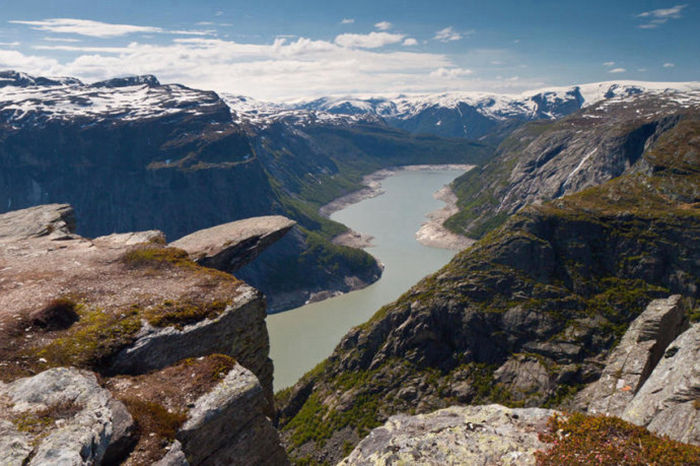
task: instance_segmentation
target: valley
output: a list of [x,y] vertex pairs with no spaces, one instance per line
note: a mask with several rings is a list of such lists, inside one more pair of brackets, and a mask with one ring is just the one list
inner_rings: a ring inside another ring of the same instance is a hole
[[[569,455],[587,456],[581,437],[615,458],[624,453],[606,448],[612,435],[639,461],[697,465],[700,442],[698,366],[700,320],[700,83],[604,82],[507,94],[463,92],[315,98],[275,103],[161,82],[151,74],[86,83],[75,78],[47,78],[7,70],[0,75],[0,451],[11,451],[10,464],[41,464],[54,457],[99,464],[155,464],[177,466],[204,464],[361,464],[385,461],[499,462],[505,458],[522,458],[525,464],[558,464]],[[425,246],[451,243],[453,250]]]

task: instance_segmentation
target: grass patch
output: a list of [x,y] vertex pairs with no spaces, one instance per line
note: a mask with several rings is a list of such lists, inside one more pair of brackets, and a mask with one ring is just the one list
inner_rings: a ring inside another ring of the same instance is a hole
[[149,307],[143,313],[148,322],[155,327],[162,327],[173,326],[180,329],[187,325],[199,322],[207,318],[212,319],[222,314],[230,303],[226,301],[215,300],[210,302],[198,302],[194,300],[175,302],[166,299],[164,302],[158,305]]
[[170,412],[164,407],[158,403],[127,397],[120,400],[123,401],[134,418],[139,430],[141,436],[146,435],[154,434],[159,437],[170,441],[174,440],[176,434],[178,430],[186,420],[187,416],[182,412]]
[[37,357],[42,357],[46,359],[49,366],[67,366],[86,367],[98,370],[104,367],[109,358],[126,346],[133,342],[135,336],[141,327],[139,307],[134,306],[119,314],[108,313],[99,308],[89,309],[81,305],[79,309],[80,320],[69,329],[66,336],[55,339],[37,352]]

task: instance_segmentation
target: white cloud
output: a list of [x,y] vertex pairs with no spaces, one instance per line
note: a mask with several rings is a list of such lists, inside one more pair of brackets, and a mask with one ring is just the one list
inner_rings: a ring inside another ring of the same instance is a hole
[[645,68],[640,68],[636,70],[639,72],[645,72],[648,70]]
[[436,77],[452,79],[462,78],[469,75],[473,74],[473,71],[469,69],[459,68],[446,68],[442,67],[430,73],[430,77],[434,78]]
[[20,43],[16,41],[12,42],[0,42],[0,46],[9,47],[16,47],[20,45]]
[[341,24],[353,24],[355,21],[355,19],[351,18],[345,18],[341,20]]
[[625,68],[615,68],[608,71],[611,73],[623,73],[627,71]]
[[666,23],[670,19],[680,19],[682,16],[682,11],[688,4],[684,4],[682,5],[677,5],[673,7],[664,9],[657,9],[644,12],[637,15],[637,17],[642,18],[650,22],[637,26],[642,29],[654,29],[661,25]]
[[351,48],[377,48],[396,43],[401,42],[405,36],[402,34],[395,34],[384,32],[372,32],[368,34],[342,34],[337,36],[334,41],[339,46]]
[[613,61],[607,61],[609,62],[604,62],[603,65],[607,67],[611,67],[615,65],[615,62]]
[[382,21],[375,24],[375,28],[381,31],[386,31],[392,28],[392,23],[391,23],[387,21]]
[[223,15],[225,13],[222,11],[217,11],[215,14],[216,17],[219,17]]
[[[392,34],[375,32],[375,37],[369,34],[347,41],[354,46],[345,46],[334,41],[280,37],[269,43],[244,43],[213,37],[175,37],[166,43],[142,43],[134,41],[124,46],[99,47],[89,41],[82,43],[46,43],[36,45],[31,55],[12,50],[0,50],[0,69],[14,69],[41,76],[73,76],[87,82],[132,74],[155,74],[163,83],[178,83],[193,87],[253,96],[257,98],[275,100],[336,94],[375,94],[480,90],[507,92],[542,87],[542,81],[522,79],[516,82],[511,78],[487,79],[476,78],[470,69],[459,67],[448,55],[408,49],[390,50],[374,47],[360,47],[353,44],[375,45],[387,42],[386,36],[377,42],[376,34]],[[501,57],[492,50],[484,50],[482,61]],[[396,34],[389,42],[401,44],[408,38]],[[55,49],[70,53],[60,55],[60,60],[52,58]]]
[[670,63],[668,62],[663,64],[663,68],[671,68],[675,67],[675,64],[674,63]]
[[447,42],[459,40],[463,37],[461,33],[454,31],[453,27],[450,26],[436,32],[434,39],[444,42]]
[[418,44],[417,40],[414,38],[407,38],[403,41],[403,45],[406,46],[414,46]]
[[38,21],[33,21],[11,20],[10,23],[16,24],[29,25],[32,29],[57,33],[69,33],[82,35],[92,37],[103,38],[116,37],[136,33],[140,33],[163,32],[162,28],[147,26],[142,26],[106,23],[97,21],[68,18],[54,18]]
[[47,36],[48,37],[43,37],[42,40],[50,42],[58,42],[71,43],[75,43],[80,42],[80,39],[68,38],[55,37]]

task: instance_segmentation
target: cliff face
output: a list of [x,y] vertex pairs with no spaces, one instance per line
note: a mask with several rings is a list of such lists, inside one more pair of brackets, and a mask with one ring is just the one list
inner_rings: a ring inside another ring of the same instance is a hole
[[[0,287],[0,350],[1,378],[8,385],[1,388],[3,439],[19,437],[27,448],[18,450],[17,463],[43,464],[41,458],[72,457],[91,449],[84,461],[124,461],[128,464],[150,464],[164,455],[167,449],[181,449],[193,464],[231,464],[231,456],[283,464],[287,461],[272,423],[272,374],[264,299],[259,292],[229,274],[196,264],[184,250],[166,246],[162,232],[153,231],[88,239],[75,234],[72,211],[68,205],[48,205],[0,215]],[[292,227],[286,219],[280,226],[258,219],[256,232],[264,237]],[[219,237],[223,246],[245,241],[250,231],[236,231],[240,223],[227,226],[228,238]],[[59,419],[63,428],[43,439],[47,428]],[[224,428],[230,418],[237,419],[237,429]],[[197,245],[189,241],[190,254],[198,255]],[[102,389],[88,370],[99,374]],[[200,438],[210,439],[203,451]],[[250,243],[244,255],[255,254]],[[82,369],[66,371],[64,365]],[[99,408],[103,414],[90,417]]]
[[[596,187],[543,204],[522,209],[502,226],[456,257],[442,270],[418,283],[395,302],[381,309],[369,322],[348,332],[331,356],[290,390],[279,395],[282,432],[289,450],[296,457],[310,456],[331,462],[338,459],[333,447],[346,441],[352,444],[389,416],[399,412],[425,412],[459,403],[501,402],[517,406],[552,406],[560,404],[581,387],[601,376],[602,359],[632,321],[652,299],[675,293],[697,298],[700,257],[700,218],[697,207],[700,200],[699,119],[688,115],[658,138],[637,163],[646,169],[634,171]],[[321,422],[325,429],[307,428]]]
[[507,217],[525,206],[558,198],[597,185],[628,172],[649,170],[642,154],[654,147],[661,135],[670,130],[684,118],[700,111],[700,97],[694,93],[662,96],[644,95],[613,99],[596,104],[561,120],[531,123],[516,130],[500,145],[493,160],[457,179],[453,187],[458,196],[460,212],[446,222],[446,226],[467,236],[478,237],[504,222]]

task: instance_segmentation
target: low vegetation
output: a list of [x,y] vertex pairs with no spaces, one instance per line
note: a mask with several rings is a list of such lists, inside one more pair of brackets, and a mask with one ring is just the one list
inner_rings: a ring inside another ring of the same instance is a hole
[[657,465],[700,465],[700,447],[685,444],[654,435],[644,428],[626,422],[618,418],[605,416],[589,416],[579,413],[564,416],[554,416],[549,420],[548,431],[540,434],[540,440],[553,445],[549,449],[535,453],[538,466],[583,465],[597,464],[638,466]]

